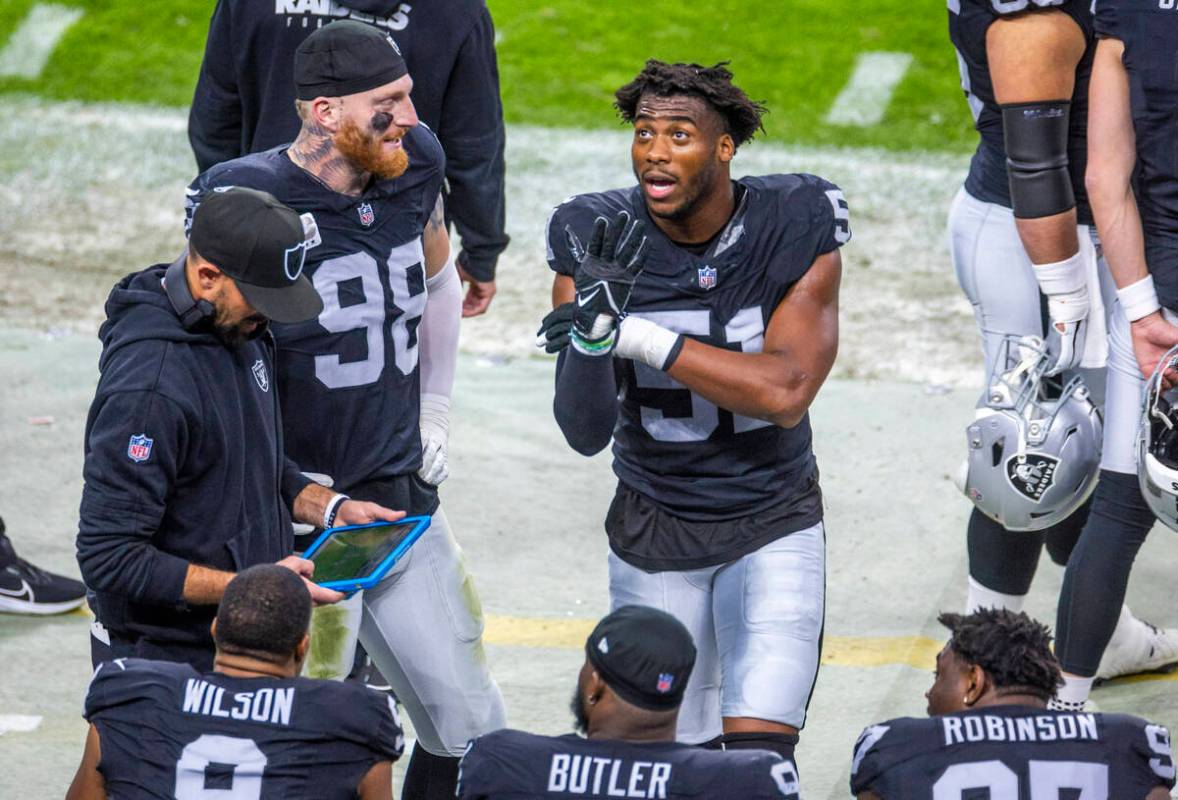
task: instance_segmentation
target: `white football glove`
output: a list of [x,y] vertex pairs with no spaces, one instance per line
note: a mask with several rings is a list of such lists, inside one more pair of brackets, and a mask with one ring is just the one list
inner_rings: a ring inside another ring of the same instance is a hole
[[1040,288],[1047,297],[1050,322],[1047,339],[1048,348],[1056,358],[1048,372],[1052,375],[1079,366],[1084,353],[1086,329],[1090,305],[1088,286],[1088,266],[1085,262],[1083,249],[1065,261],[1033,266],[1034,272]]
[[423,463],[417,474],[427,483],[436,486],[443,482],[448,476],[448,467],[447,458],[449,397],[437,394],[422,394],[420,400],[420,418],[419,423]]

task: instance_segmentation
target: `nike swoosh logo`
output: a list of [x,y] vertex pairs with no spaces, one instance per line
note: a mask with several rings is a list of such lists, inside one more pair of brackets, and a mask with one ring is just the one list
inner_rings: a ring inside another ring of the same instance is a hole
[[579,307],[583,307],[593,300],[601,290],[600,287],[595,287],[592,292],[584,296],[577,296],[577,303]]
[[29,584],[23,579],[21,579],[21,590],[12,590],[0,588],[0,594],[17,599],[26,599],[32,603],[34,597],[33,592]]

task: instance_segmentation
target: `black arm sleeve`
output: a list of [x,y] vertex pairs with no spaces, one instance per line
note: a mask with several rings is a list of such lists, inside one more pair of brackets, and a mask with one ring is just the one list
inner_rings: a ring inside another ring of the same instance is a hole
[[284,456],[284,462],[281,480],[281,491],[284,502],[293,513],[294,500],[312,481],[303,474],[296,463],[288,457]]
[[604,449],[610,442],[619,411],[618,393],[612,357],[587,356],[569,347],[563,350],[558,358],[554,404],[554,416],[569,445],[581,455],[592,456]]
[[242,151],[242,112],[233,57],[234,49],[231,26],[231,14],[226,0],[218,0],[212,16],[203,59],[188,120],[188,136],[198,167],[201,173],[218,163],[245,155]]
[[446,176],[449,187],[446,209],[461,238],[462,253],[458,262],[476,281],[494,280],[496,261],[510,240],[505,232],[505,135],[494,41],[494,29],[489,11],[484,6],[480,17],[460,49],[445,93],[438,135],[446,154]]

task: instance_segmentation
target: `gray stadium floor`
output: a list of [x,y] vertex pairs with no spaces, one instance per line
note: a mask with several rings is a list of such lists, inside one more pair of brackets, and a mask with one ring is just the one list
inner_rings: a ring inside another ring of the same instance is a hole
[[[826,385],[812,413],[826,499],[828,535],[828,648],[799,752],[805,798],[845,798],[850,749],[862,726],[891,716],[922,713],[935,649],[942,636],[935,622],[936,611],[961,607],[965,580],[964,523],[969,508],[949,480],[962,451],[962,430],[973,405],[973,391],[928,391],[918,383],[837,380]],[[550,416],[552,363],[539,359],[507,360],[464,357],[460,364],[452,433],[452,476],[442,489],[443,501],[477,581],[487,618],[491,666],[505,693],[511,725],[548,733],[568,731],[567,700],[582,657],[578,649],[589,626],[605,609],[605,542],[599,526],[614,485],[606,456],[584,460],[566,448]],[[91,337],[0,328],[4,387],[0,399],[0,510],[21,553],[45,567],[76,575],[73,541],[80,488],[81,436],[96,377],[97,342]],[[0,735],[0,797],[60,797],[80,757],[85,726],[78,713],[89,675],[88,616],[74,614],[45,619],[0,616],[0,715],[34,715],[43,719],[33,732]],[[1176,623],[1171,579],[1178,565],[1171,532],[1162,528],[1146,543],[1130,587],[1130,602],[1139,614],[1160,623]],[[1139,713],[1174,727],[1178,722],[1178,694],[1169,678],[1113,684],[1094,693],[1102,710]],[[1045,559],[1029,605],[1032,613],[1050,622],[1061,573]],[[53,424],[30,425],[30,418],[47,416]]]

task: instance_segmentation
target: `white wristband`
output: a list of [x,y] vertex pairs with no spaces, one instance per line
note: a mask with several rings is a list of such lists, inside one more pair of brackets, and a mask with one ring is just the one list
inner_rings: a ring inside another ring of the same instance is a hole
[[1152,275],[1147,275],[1146,277],[1117,291],[1117,295],[1123,311],[1129,322],[1134,322],[1159,310],[1160,306]]
[[338,507],[345,501],[350,499],[350,497],[341,493],[342,494],[335,494],[328,502],[324,510],[322,527],[325,529],[332,527],[338,512]]
[[623,358],[627,358],[642,362],[658,370],[666,369],[668,359],[675,350],[681,336],[649,320],[633,316],[626,316],[620,323],[619,332],[615,355]]
[[1071,293],[1087,287],[1087,277],[1083,255],[1083,251],[1079,251],[1071,257],[1062,261],[1044,264],[1034,264],[1034,273],[1037,282],[1045,295],[1051,296]]

